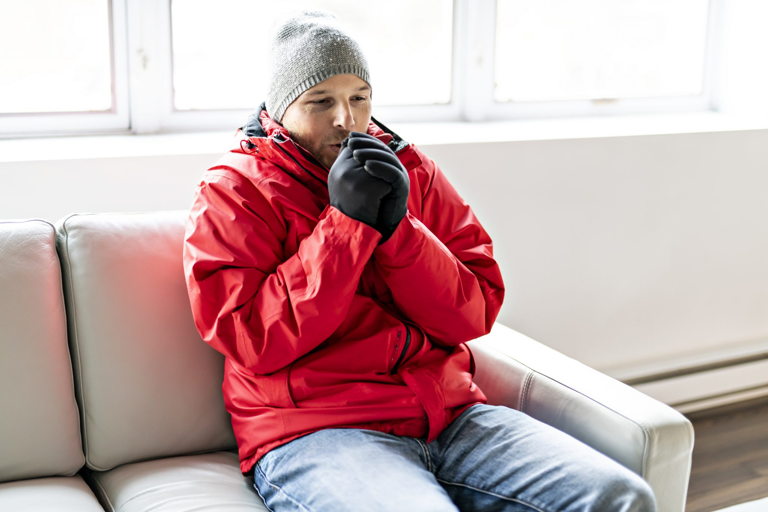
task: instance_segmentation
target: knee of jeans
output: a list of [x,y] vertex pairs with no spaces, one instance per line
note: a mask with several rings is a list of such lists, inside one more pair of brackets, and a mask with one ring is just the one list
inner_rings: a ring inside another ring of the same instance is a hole
[[643,480],[641,480],[641,485],[636,492],[636,510],[639,512],[655,512],[657,507],[655,496],[649,484]]
[[613,506],[607,508],[604,510],[614,510],[626,512],[656,512],[656,502],[654,494],[648,483],[636,474],[627,472],[629,473],[617,477],[607,486],[605,495],[610,496],[609,501],[613,502]]

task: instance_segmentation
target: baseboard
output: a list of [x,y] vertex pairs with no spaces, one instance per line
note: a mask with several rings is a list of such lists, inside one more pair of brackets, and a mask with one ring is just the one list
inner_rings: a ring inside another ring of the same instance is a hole
[[689,393],[687,397],[681,397],[680,386],[674,383],[657,383],[653,387],[637,386],[639,390],[659,400],[668,404],[683,414],[688,414],[720,408],[734,404],[738,404],[768,397],[768,384],[747,387],[712,395],[704,395],[694,392]]
[[684,413],[689,413],[768,396],[768,339],[759,339],[718,348],[679,356],[606,371],[610,375],[667,404]]

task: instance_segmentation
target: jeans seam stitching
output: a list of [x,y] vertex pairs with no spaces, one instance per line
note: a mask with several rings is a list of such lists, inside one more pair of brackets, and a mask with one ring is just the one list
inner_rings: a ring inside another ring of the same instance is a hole
[[[308,507],[294,498],[289,494],[280,486],[271,482],[267,476],[261,468],[257,464],[255,469],[259,472],[266,484],[274,489],[277,489],[278,492],[283,495],[289,500],[296,506],[308,512],[312,512]],[[271,511],[273,509],[267,505],[264,499],[266,507]],[[261,497],[261,493],[259,492],[257,487],[257,492]]]
[[416,438],[416,441],[420,447],[425,458],[427,465],[427,469],[429,472],[434,474],[434,469],[431,457],[427,448],[425,444],[420,440]]
[[497,493],[490,491],[483,490],[467,484],[446,481],[441,479],[436,479],[442,484],[461,487],[477,492],[488,495],[510,502],[518,503],[531,508],[539,512],[545,512],[547,511],[530,502],[520,499],[507,497]]

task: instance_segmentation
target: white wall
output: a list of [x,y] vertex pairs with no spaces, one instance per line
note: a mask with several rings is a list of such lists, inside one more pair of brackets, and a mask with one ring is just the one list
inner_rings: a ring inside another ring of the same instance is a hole
[[768,338],[768,130],[758,131],[440,146],[427,148],[470,202],[493,235],[508,289],[502,321],[591,365],[629,374],[633,366],[718,348],[723,344]]
[[[669,358],[683,362],[701,353],[768,338],[768,129],[729,132],[483,143],[430,144],[422,148],[435,158],[478,214],[494,238],[508,290],[501,321],[588,364],[620,376],[652,373]],[[73,211],[119,211],[187,208],[200,174],[219,154],[190,148],[182,154],[112,158],[106,157],[0,163],[0,218],[40,217],[53,221]]]
[[0,162],[0,218],[42,218],[52,222],[71,213],[81,212],[133,211],[188,208],[191,204],[193,190],[203,170],[214,162],[218,155],[185,155],[145,156],[114,158],[72,159],[45,161]]

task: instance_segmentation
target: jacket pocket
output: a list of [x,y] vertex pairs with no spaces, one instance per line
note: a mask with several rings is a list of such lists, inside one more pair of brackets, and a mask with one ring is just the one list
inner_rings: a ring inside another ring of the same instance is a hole
[[289,383],[291,368],[290,366],[268,375],[258,375],[235,364],[231,364],[233,375],[238,381],[237,387],[230,386],[230,401],[235,405],[241,403],[247,406],[265,406],[279,408],[292,408],[296,407],[290,392]]

